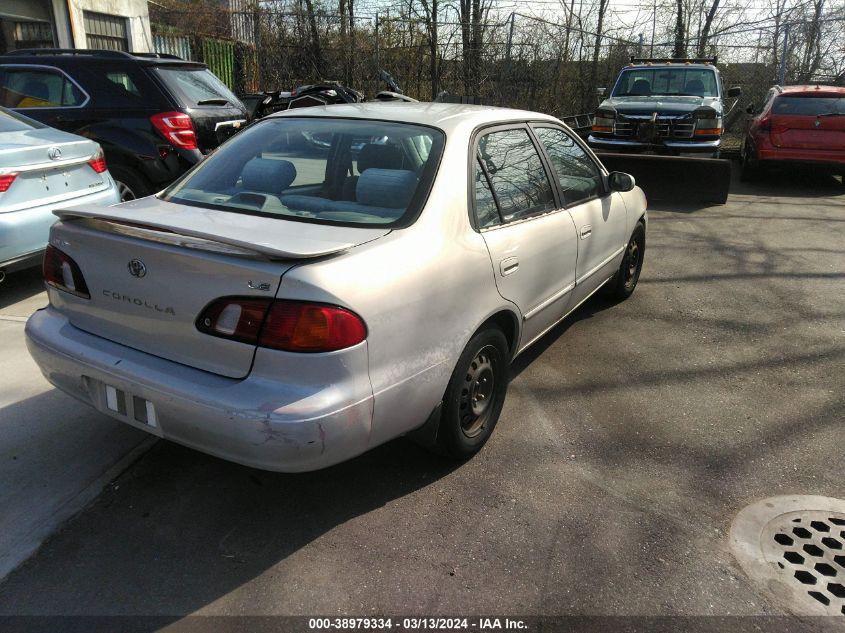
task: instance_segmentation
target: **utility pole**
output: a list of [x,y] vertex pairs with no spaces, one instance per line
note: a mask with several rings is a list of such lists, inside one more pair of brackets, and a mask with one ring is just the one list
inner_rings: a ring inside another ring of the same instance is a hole
[[785,82],[786,62],[788,47],[789,32],[790,24],[785,22],[784,27],[784,38],[779,77],[779,85],[783,85]]
[[500,99],[500,103],[504,103],[502,85],[502,83],[508,81],[510,74],[512,44],[512,40],[514,31],[515,19],[515,12],[511,12],[509,18],[510,24],[506,47],[505,66],[501,75],[499,85]]
[[642,51],[643,47],[644,37],[642,33],[640,33],[638,37],[638,57],[642,57]]
[[650,53],[649,55],[652,59],[654,56],[654,44],[656,25],[656,16],[657,0],[654,0],[653,7],[653,18],[651,38],[650,49]]
[[375,54],[376,74],[380,68],[379,57],[379,15],[377,10],[375,17]]

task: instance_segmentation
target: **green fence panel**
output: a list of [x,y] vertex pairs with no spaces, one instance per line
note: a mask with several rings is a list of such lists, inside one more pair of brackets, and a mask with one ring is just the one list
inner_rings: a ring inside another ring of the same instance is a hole
[[203,38],[202,42],[203,60],[214,74],[220,78],[230,89],[235,89],[234,70],[235,64],[235,47],[233,42],[226,41],[207,38]]

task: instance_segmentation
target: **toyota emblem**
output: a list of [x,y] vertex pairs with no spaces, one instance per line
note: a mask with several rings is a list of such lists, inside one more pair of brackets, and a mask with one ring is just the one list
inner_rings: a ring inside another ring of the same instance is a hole
[[48,157],[52,160],[59,160],[62,156],[61,150],[57,147],[50,147],[47,152]]
[[132,276],[140,278],[145,276],[147,271],[145,264],[141,260],[137,259],[133,259],[128,262],[127,268],[129,272]]

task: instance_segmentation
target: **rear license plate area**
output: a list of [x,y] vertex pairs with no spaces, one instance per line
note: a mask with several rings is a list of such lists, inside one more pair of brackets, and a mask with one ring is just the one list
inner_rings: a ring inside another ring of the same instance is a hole
[[86,377],[86,381],[95,406],[100,410],[113,416],[120,417],[127,421],[158,429],[159,425],[158,415],[154,403],[120,388],[91,378]]

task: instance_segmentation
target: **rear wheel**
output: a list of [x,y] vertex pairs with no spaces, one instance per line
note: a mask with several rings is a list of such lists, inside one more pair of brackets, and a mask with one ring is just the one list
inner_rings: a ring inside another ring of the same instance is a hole
[[604,295],[613,300],[620,301],[626,299],[633,294],[641,272],[645,250],[645,227],[643,222],[638,222],[626,247],[619,269],[613,278],[607,282]]
[[152,193],[152,188],[147,182],[145,178],[132,169],[118,165],[109,167],[109,171],[116,183],[120,196],[121,202],[124,202],[144,197]]
[[492,327],[476,334],[466,346],[454,370],[443,399],[443,404],[436,445],[438,452],[459,459],[467,458],[478,452],[490,437],[501,413],[507,388],[508,362],[508,346],[504,335],[498,328]]

